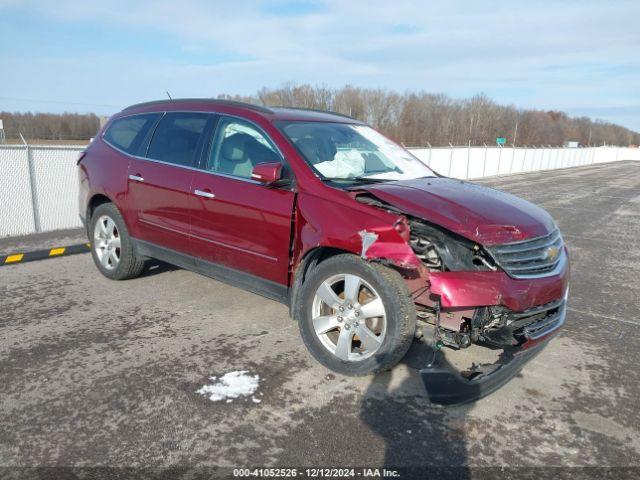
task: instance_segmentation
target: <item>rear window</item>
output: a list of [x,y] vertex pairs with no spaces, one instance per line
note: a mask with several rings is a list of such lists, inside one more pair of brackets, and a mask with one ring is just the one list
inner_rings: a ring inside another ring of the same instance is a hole
[[104,134],[104,139],[113,146],[130,154],[135,155],[140,155],[144,153],[145,141],[147,134],[158,119],[161,114],[155,113],[153,114],[137,115],[118,119],[112,122]]
[[147,154],[148,158],[182,166],[192,166],[197,149],[208,120],[212,117],[202,113],[167,113],[157,126]]

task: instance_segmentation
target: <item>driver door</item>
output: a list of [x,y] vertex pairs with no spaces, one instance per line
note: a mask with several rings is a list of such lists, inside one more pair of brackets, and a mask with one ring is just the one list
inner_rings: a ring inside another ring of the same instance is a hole
[[289,254],[292,214],[295,193],[288,187],[276,188],[263,185],[251,178],[252,167],[260,163],[283,162],[282,156],[267,135],[253,123],[233,117],[220,116],[208,154],[203,156],[201,168],[196,171],[192,183],[192,189],[199,192],[197,209],[192,217],[191,236],[194,252],[199,259],[221,265],[246,274],[283,285],[288,283]]

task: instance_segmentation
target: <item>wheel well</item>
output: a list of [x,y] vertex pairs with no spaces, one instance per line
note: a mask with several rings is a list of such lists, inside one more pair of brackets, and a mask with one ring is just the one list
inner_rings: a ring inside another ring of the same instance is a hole
[[301,267],[303,268],[302,274],[302,281],[304,281],[306,274],[312,266],[314,267],[331,257],[341,254],[353,254],[353,252],[331,247],[317,247],[307,252],[301,263]]
[[95,194],[90,200],[87,209],[87,220],[90,220],[94,210],[100,205],[107,203],[111,203],[110,199],[104,195],[100,194]]
[[293,307],[297,299],[297,294],[306,277],[308,271],[329,258],[341,254],[353,254],[353,252],[331,247],[316,247],[306,253],[299,263],[294,275],[290,290],[289,306],[291,315],[293,312]]
[[86,226],[87,232],[89,232],[89,227],[92,215],[96,208],[101,205],[107,203],[111,203],[111,200],[107,196],[100,194],[95,194],[90,200],[87,206],[85,226]]

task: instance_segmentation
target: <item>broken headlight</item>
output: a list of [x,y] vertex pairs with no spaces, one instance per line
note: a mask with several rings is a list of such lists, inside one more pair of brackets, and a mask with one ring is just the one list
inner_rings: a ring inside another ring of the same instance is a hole
[[465,271],[476,270],[485,271],[497,269],[494,261],[484,250],[481,246],[465,238],[445,230],[418,220],[413,219],[409,221],[410,227],[410,245],[416,255],[428,268],[440,270],[459,271]]

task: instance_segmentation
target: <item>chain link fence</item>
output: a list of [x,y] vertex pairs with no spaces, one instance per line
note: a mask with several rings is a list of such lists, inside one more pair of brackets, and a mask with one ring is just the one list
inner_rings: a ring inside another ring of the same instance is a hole
[[[0,237],[21,235],[52,230],[80,227],[81,223],[78,214],[78,178],[76,170],[76,159],[85,146],[17,145],[0,145]],[[619,147],[565,148],[539,147],[453,147],[417,147],[408,149],[415,155],[438,173],[456,178],[467,179],[569,167],[621,160],[640,160],[640,149]]]
[[80,146],[2,145],[0,149],[0,167],[2,174],[0,178],[0,237],[26,234],[81,226],[78,214],[78,178],[75,163],[79,153],[86,147]]

